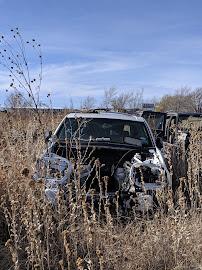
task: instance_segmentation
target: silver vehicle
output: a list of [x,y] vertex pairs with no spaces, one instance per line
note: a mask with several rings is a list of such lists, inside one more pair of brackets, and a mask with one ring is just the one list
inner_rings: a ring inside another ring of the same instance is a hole
[[[78,172],[77,166],[79,161],[79,178],[80,184],[85,190],[87,200],[92,188],[97,196],[113,198],[118,192],[122,207],[129,208],[135,205],[137,209],[142,211],[154,208],[154,198],[157,191],[164,189],[165,186],[172,185],[170,175],[166,166],[161,152],[157,147],[150,128],[144,118],[122,113],[104,112],[95,112],[91,113],[70,113],[65,117],[49,140],[48,149],[37,164],[37,170],[34,178],[37,180],[41,178],[45,178],[46,184],[46,197],[54,204],[58,189],[64,186],[75,177],[75,172]],[[101,192],[101,185],[106,192]]]

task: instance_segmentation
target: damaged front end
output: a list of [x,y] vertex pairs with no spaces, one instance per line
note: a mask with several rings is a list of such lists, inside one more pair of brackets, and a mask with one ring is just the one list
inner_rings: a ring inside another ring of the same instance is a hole
[[[112,205],[118,193],[120,207],[125,211],[131,210],[133,207],[137,211],[143,212],[155,209],[156,203],[155,199],[157,191],[162,191],[166,186],[172,184],[170,176],[163,159],[161,152],[157,149],[150,149],[146,152],[128,151],[124,154],[122,152],[122,157],[116,159],[117,153],[117,149],[108,151],[106,149],[102,149],[98,152],[90,150],[92,154],[87,164],[82,164],[73,159],[68,159],[56,154],[57,153],[47,152],[37,163],[37,170],[33,177],[37,181],[43,179],[45,182],[45,196],[54,206],[56,203],[56,198],[59,191],[61,189],[65,190],[68,183],[74,181],[80,181],[80,186],[83,192],[85,191],[87,202],[94,200],[95,204],[101,201],[109,201]],[[105,157],[100,156],[101,151]]]
[[161,152],[157,149],[158,154],[154,150],[150,150],[151,157],[143,160],[142,160],[139,154],[135,155],[132,160],[130,164],[128,161],[125,165],[127,172],[129,184],[128,192],[133,196],[130,196],[130,200],[126,202],[127,204],[127,208],[130,207],[131,203],[135,202],[136,210],[143,212],[150,210],[154,210],[158,203],[156,200],[156,193],[160,191],[161,193],[165,187],[172,184],[171,178],[161,154]]
[[36,172],[33,176],[33,180],[38,181],[44,180],[45,184],[45,194],[48,200],[53,204],[55,204],[56,200],[56,195],[60,187],[64,187],[66,185],[70,178],[73,169],[72,164],[72,163],[65,158],[62,157],[53,153],[48,153],[47,151],[47,153],[43,155],[40,159],[37,160],[36,168]]

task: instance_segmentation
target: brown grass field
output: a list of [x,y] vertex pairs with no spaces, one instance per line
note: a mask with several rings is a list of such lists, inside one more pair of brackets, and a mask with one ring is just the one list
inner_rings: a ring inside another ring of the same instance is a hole
[[202,215],[201,211],[202,155],[202,124],[190,124],[190,142],[189,149],[185,152],[183,146],[175,147],[166,144],[165,149],[170,170],[177,184],[175,190],[165,190],[164,194],[159,194],[159,201],[162,207],[155,212],[152,217],[147,215],[143,216],[133,215],[123,218],[120,217],[118,212],[113,216],[106,203],[102,219],[98,219],[94,208],[87,209],[83,193],[77,187],[75,198],[74,197],[72,184],[68,184],[68,203],[63,197],[62,191],[57,197],[58,203],[54,209],[44,198],[44,181],[37,183],[32,181],[31,177],[35,169],[35,164],[45,148],[43,133],[45,129],[54,129],[64,116],[41,115],[42,124],[41,126],[34,115],[15,115],[3,113],[0,116],[0,198],[1,202],[0,213],[0,269],[13,269],[17,270],[32,269],[52,270],[59,269],[102,269],[174,269],[178,270],[185,269],[202,269]]

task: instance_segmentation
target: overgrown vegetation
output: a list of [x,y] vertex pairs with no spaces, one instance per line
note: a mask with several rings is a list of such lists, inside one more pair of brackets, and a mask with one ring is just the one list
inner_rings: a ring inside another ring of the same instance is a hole
[[[1,256],[0,269],[52,269],[200,269],[202,262],[201,244],[202,223],[201,208],[202,138],[201,126],[193,125],[190,128],[191,137],[188,152],[184,150],[183,145],[176,148],[176,146],[166,145],[165,149],[170,170],[175,180],[176,191],[167,190],[162,194],[158,194],[158,199],[162,207],[156,212],[152,218],[148,216],[140,216],[133,214],[123,219],[117,208],[115,215],[110,212],[109,204],[105,202],[101,220],[97,216],[96,210],[90,203],[86,204],[85,195],[79,187],[79,174],[75,173],[74,180],[66,186],[66,197],[62,189],[57,198],[58,202],[54,209],[44,196],[44,181],[37,183],[32,181],[31,177],[35,169],[35,163],[45,147],[42,128],[33,114],[29,116],[14,115],[1,114],[0,159],[1,167],[0,173],[1,193]],[[62,115],[53,117],[46,115],[41,115],[42,126],[53,129],[61,119]],[[8,232],[6,233],[4,222],[8,225]],[[81,164],[77,160],[77,170]]]

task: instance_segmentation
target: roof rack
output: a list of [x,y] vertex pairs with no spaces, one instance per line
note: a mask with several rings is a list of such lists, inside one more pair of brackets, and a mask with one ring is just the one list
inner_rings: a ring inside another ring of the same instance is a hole
[[111,109],[107,108],[94,108],[96,109],[91,109],[86,111],[86,112],[93,113],[107,112],[111,112]]

